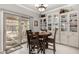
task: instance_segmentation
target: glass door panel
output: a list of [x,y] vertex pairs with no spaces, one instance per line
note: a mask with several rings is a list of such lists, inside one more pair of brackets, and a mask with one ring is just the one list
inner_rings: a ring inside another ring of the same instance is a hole
[[5,49],[7,52],[8,53],[17,49],[16,47],[19,45],[19,35],[18,37],[19,31],[19,20],[18,22],[19,18],[20,17],[10,14],[5,14],[5,37],[6,35],[5,42],[6,42],[5,46],[6,44]]
[[29,30],[29,19],[25,18],[20,18],[22,19],[21,22],[21,35],[22,39],[21,43],[23,43],[27,42],[27,39],[26,30]]

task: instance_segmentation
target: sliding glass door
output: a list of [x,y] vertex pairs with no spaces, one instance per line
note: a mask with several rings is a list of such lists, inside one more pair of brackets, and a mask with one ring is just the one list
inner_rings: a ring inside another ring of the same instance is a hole
[[3,33],[3,41],[4,51],[6,51],[6,53],[9,53],[16,50],[20,48],[22,48],[21,45],[21,43],[26,43],[27,41],[26,29],[27,31],[29,28],[29,19],[27,17],[17,16],[18,15],[8,13],[4,13],[3,16],[4,20],[3,21],[3,30],[4,28]]
[[17,49],[16,47],[18,46],[20,42],[19,35],[19,17],[15,15],[11,14],[9,14],[5,13],[4,16],[4,46],[7,53],[8,53]]
[[23,43],[27,42],[27,39],[26,30],[30,29],[29,28],[29,19],[24,17],[21,17],[21,22],[20,20],[21,26],[21,40],[22,38],[21,43]]

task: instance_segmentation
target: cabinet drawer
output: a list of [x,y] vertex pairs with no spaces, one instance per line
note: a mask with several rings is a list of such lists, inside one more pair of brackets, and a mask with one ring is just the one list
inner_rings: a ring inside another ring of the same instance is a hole
[[61,43],[66,44],[67,44],[67,36],[66,32],[61,32],[61,37],[60,35],[61,41]]
[[61,43],[66,44],[68,44],[68,40],[66,35],[62,35],[61,38]]
[[60,43],[60,39],[58,34],[56,37],[56,42]]
[[78,33],[72,32],[70,33],[69,33],[68,37],[69,35],[68,40],[69,42],[68,43],[69,45],[74,47],[78,47]]

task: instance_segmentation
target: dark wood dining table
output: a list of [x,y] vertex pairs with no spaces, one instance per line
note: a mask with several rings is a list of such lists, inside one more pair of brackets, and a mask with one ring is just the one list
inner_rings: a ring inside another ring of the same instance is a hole
[[40,45],[41,47],[40,48],[41,54],[43,52],[45,55],[45,49],[49,48],[48,47],[48,36],[50,36],[52,34],[49,32],[33,32],[33,37],[37,36],[37,34],[35,33],[38,33]]
[[[41,38],[41,40],[45,40],[42,38],[46,37],[45,41],[46,43],[46,48],[48,48],[48,36],[52,35],[51,34],[50,32],[38,32],[39,33],[39,38]],[[33,32],[33,36],[37,35],[34,33],[38,33],[37,32]]]
[[[38,32],[39,33],[39,36],[50,36],[52,34],[49,32]],[[38,33],[36,32],[33,32],[33,35],[35,35],[35,33]]]

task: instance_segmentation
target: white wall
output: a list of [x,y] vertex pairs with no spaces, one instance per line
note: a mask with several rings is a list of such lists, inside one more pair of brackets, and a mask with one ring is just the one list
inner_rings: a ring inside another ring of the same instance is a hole
[[0,10],[0,52],[4,51],[3,50],[3,11]]
[[[40,29],[39,17],[35,18],[30,18],[30,28],[33,32],[37,32],[41,30]],[[34,25],[34,21],[38,21],[38,26],[35,27]]]
[[[40,31],[40,24],[39,20],[41,20],[39,18],[35,18],[33,22],[33,31],[36,32]],[[38,26],[34,26],[34,21],[38,21]]]

